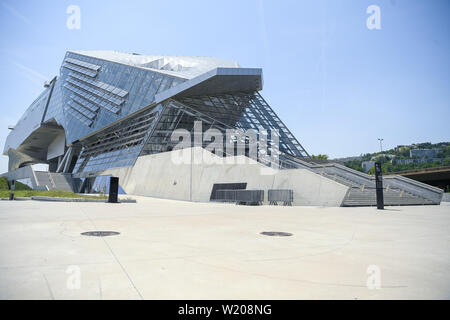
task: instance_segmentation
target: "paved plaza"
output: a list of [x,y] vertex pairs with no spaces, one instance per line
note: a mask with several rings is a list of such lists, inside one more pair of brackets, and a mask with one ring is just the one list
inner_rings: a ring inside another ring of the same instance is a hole
[[[105,203],[72,203],[29,201],[0,201],[0,299],[423,299],[450,299],[450,202],[438,206],[387,207],[383,212],[372,207],[354,208],[259,206],[243,206],[215,203],[195,203],[140,197],[134,197],[138,203],[109,204]],[[88,231],[117,231],[121,234],[105,237],[96,237],[80,235]],[[265,231],[290,232],[293,236],[277,237],[261,235]]]

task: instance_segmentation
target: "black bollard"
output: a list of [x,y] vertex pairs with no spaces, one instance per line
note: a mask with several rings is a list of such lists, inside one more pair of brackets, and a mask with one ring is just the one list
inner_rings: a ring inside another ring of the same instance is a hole
[[384,208],[383,188],[382,179],[382,172],[381,163],[377,162],[375,164],[375,172],[376,188],[377,208],[378,209],[383,210]]
[[13,180],[11,181],[11,185],[10,189],[11,191],[9,195],[9,200],[14,200],[14,196],[15,184],[15,180]]
[[119,182],[119,178],[117,177],[110,177],[110,182],[109,195],[108,202],[111,203],[118,203],[118,194]]

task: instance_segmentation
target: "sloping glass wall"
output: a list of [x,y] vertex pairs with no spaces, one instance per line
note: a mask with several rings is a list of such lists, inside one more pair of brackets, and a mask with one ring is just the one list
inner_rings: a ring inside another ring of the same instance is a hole
[[[183,79],[173,76],[101,59],[68,52],[60,71],[61,75],[59,80],[62,94],[59,107],[64,112],[67,141],[69,144],[151,104],[156,94],[184,81]],[[59,113],[55,110],[51,114]]]

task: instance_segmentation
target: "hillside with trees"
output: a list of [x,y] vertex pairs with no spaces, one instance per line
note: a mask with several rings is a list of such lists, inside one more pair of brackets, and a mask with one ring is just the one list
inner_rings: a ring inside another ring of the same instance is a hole
[[[364,172],[362,164],[366,161],[370,161],[381,162],[383,173],[392,173],[409,170],[438,167],[450,166],[450,142],[443,142],[434,144],[427,142],[404,146],[398,146],[395,148],[381,152],[364,154],[351,160],[342,162],[345,166],[359,171]],[[416,149],[423,150],[437,149],[435,157],[423,157],[411,156],[411,150],[418,150]],[[370,174],[374,174],[374,168],[372,168],[367,172]]]

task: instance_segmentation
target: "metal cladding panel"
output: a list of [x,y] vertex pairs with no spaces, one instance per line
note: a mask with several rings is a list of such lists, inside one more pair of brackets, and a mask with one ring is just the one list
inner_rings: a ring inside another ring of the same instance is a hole
[[47,156],[47,160],[63,155],[65,150],[65,136],[63,132],[60,132],[62,133],[57,136],[56,136],[54,140],[52,141],[48,147]]
[[10,148],[17,149],[24,140],[34,131],[40,127],[42,119],[44,115],[47,102],[50,91],[47,87],[41,94],[31,105],[25,112],[24,114],[7,137],[3,152],[3,154],[7,154],[7,153]]
[[158,103],[174,96],[190,96],[213,95],[237,92],[250,92],[262,90],[263,85],[262,74],[262,69],[256,68],[217,68],[185,82],[160,94],[156,95],[155,100]]

